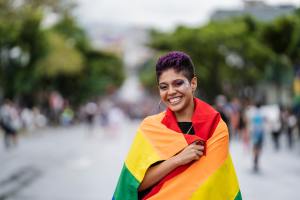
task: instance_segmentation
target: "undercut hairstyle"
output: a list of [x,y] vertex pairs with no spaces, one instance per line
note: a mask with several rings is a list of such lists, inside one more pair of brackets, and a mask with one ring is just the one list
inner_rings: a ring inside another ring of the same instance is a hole
[[195,68],[190,56],[183,52],[177,51],[172,51],[160,57],[157,62],[156,67],[156,74],[157,82],[158,82],[160,77],[163,72],[170,69],[174,69],[176,73],[180,73],[180,72],[187,78],[190,83],[191,81],[195,75]]

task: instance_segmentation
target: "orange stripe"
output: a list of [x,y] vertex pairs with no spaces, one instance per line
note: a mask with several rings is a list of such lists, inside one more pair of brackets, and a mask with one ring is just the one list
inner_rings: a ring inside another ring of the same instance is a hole
[[[187,142],[182,133],[179,133],[169,129],[164,125],[161,123],[157,123],[160,122],[165,113],[164,112],[157,115],[151,116],[146,118],[141,125],[140,128],[141,131],[147,139],[153,146],[154,148],[160,156],[161,158],[165,160],[173,156],[184,148],[188,145]],[[169,136],[171,135],[172,137]]]
[[207,142],[207,154],[198,161],[192,164],[185,172],[180,174],[172,179],[166,182],[158,193],[148,199],[162,199],[160,200],[169,199],[189,199],[191,196],[200,186],[206,180],[223,164],[227,157],[228,153],[228,132],[226,124],[221,120],[218,125],[213,135]]

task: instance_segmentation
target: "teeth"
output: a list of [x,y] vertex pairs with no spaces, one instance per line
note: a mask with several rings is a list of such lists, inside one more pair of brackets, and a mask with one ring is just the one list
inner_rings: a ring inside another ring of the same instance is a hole
[[170,103],[173,104],[177,103],[182,99],[180,97],[177,97],[169,99]]

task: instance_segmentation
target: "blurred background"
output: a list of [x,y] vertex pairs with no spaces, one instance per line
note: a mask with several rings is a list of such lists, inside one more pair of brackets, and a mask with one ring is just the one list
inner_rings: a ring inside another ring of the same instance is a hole
[[[194,61],[199,82],[196,96],[208,102],[220,111],[230,130],[230,147],[240,184],[242,195],[245,200],[280,199],[300,199],[300,192],[297,188],[300,177],[300,2],[296,0],[273,0],[263,1],[241,0],[222,1],[212,0],[207,2],[170,0],[159,1],[135,0],[120,1],[112,0],[0,0],[0,159],[0,200],[64,200],[75,199],[82,200],[111,199],[123,162],[139,122],[146,116],[161,111],[155,77],[155,62],[160,55],[171,50],[180,50],[188,53]],[[252,148],[254,120],[256,111],[255,104],[263,105],[259,110],[263,117],[263,135],[262,152],[259,162],[259,170],[253,167],[253,157]]]

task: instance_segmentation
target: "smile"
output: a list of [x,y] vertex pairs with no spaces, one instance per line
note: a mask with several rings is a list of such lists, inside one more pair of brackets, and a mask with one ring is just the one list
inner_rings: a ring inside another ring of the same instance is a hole
[[171,97],[173,98],[169,98],[168,101],[169,101],[171,105],[175,105],[179,103],[181,101],[182,97]]

